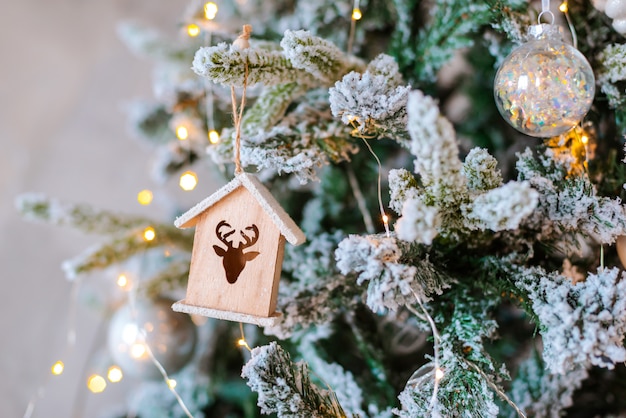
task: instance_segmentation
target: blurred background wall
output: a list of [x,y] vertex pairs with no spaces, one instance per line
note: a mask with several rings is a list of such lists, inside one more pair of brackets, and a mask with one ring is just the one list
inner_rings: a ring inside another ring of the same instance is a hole
[[[178,19],[187,3],[182,1],[118,0],[48,0],[33,2],[5,2],[0,17],[0,203],[0,232],[1,300],[0,417],[22,417],[30,399],[42,387],[45,392],[37,402],[34,417],[96,417],[115,408],[124,398],[123,382],[97,395],[86,392],[84,377],[87,359],[94,346],[103,345],[99,315],[79,303],[76,318],[77,341],[73,352],[65,354],[68,308],[71,304],[71,283],[66,280],[60,267],[63,260],[75,256],[99,238],[85,235],[69,229],[25,222],[14,209],[15,196],[25,192],[38,192],[71,202],[88,202],[96,207],[147,214],[136,202],[136,192],[152,184],[149,174],[150,150],[129,135],[122,105],[125,101],[140,97],[151,98],[151,62],[134,57],[116,37],[116,24],[123,20],[138,20],[162,29],[175,29]],[[51,377],[50,367],[59,357],[64,359],[67,369],[61,376]]]

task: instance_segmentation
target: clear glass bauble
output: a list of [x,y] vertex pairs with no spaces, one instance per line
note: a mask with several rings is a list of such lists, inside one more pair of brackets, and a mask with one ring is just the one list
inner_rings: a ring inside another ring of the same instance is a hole
[[147,350],[148,347],[154,356],[168,373],[175,373],[188,364],[193,355],[197,339],[197,330],[189,315],[173,311],[170,306],[175,302],[165,298],[161,298],[154,300],[137,300],[134,309],[128,304],[118,309],[111,318],[108,331],[108,347],[112,358],[121,368],[125,374],[146,379],[154,379],[162,377],[160,372],[151,359]]
[[517,130],[527,135],[546,138],[559,135],[568,131],[582,120],[591,107],[595,92],[595,80],[592,68],[584,56],[572,46],[563,42],[559,26],[542,24],[530,27],[528,41],[517,48],[506,58],[496,74],[494,84],[494,96],[499,111],[505,120]]

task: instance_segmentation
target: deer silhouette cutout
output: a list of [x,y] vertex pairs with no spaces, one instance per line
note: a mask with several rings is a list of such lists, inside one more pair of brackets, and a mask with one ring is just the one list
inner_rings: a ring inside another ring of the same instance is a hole
[[[252,260],[257,257],[260,253],[255,251],[244,253],[243,251],[256,243],[259,237],[259,231],[255,223],[239,231],[243,239],[236,248],[233,245],[233,241],[227,239],[238,230],[229,225],[226,221],[222,220],[217,224],[215,232],[218,239],[228,248],[224,249],[217,245],[212,246],[218,256],[223,258],[223,265],[227,281],[232,284],[236,282],[244,268],[247,262]],[[250,234],[245,233],[250,230]]]

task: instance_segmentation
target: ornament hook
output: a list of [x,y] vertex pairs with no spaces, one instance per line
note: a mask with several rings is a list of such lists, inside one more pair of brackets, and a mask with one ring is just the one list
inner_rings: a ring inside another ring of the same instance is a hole
[[542,24],[541,20],[544,15],[551,18],[549,25],[553,25],[555,21],[555,17],[553,13],[551,12],[550,7],[550,0],[542,0],[542,10],[537,19],[538,19],[538,24]]

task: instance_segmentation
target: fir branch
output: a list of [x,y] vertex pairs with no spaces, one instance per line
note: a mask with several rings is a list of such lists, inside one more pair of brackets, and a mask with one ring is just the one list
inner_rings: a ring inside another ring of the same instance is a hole
[[309,32],[302,30],[296,31],[286,30],[281,43],[285,55],[295,68],[303,70],[310,74],[315,78],[328,85],[350,71],[362,69],[363,65],[357,60],[344,54],[340,49],[330,42],[326,40],[313,35]]
[[431,409],[430,402],[435,379],[435,372],[432,362],[427,364],[417,371],[399,396],[403,408],[394,410],[394,413],[403,418],[426,417],[437,418],[455,418],[468,417],[497,418],[499,409],[494,400],[493,393],[488,381],[484,378],[482,374],[470,368],[463,359],[455,356],[448,346],[443,349],[444,355],[441,362],[441,368],[445,374],[439,382],[437,401]]
[[[510,390],[510,396],[517,406],[525,411],[527,415],[537,418],[557,418],[563,415],[563,410],[574,404],[574,392],[582,386],[582,382],[588,377],[588,371],[583,367],[576,367],[564,374],[552,374],[546,368],[538,352],[533,350],[531,356],[521,364]],[[518,415],[511,411],[508,418],[514,418]]]
[[329,323],[346,310],[353,309],[361,302],[363,290],[353,284],[355,279],[350,276],[335,275],[333,276],[320,276],[320,282],[305,289],[297,289],[297,284],[292,287],[288,285],[282,285],[278,308],[283,314],[281,322],[275,326],[265,328],[265,332],[270,335],[274,335],[282,339],[291,337],[296,331],[309,328],[313,325],[319,325]]
[[[374,417],[388,404],[394,401],[396,393],[387,380],[382,379],[385,375],[382,353],[371,351],[380,351],[374,349],[372,342],[377,336],[368,329],[370,324],[366,322],[364,329],[359,329],[359,325],[355,323],[354,317],[348,318],[352,329],[357,328],[359,333],[355,338],[359,351],[359,356],[364,356],[363,360],[367,365],[367,370],[357,367],[352,367],[353,372],[345,369],[343,365],[334,362],[329,363],[328,357],[336,359],[344,353],[337,353],[326,348],[331,338],[336,337],[342,338],[342,335],[333,335],[333,331],[338,329],[337,323],[318,326],[308,332],[296,334],[292,340],[297,341],[297,348],[302,358],[306,359],[308,364],[320,381],[333,389],[342,408],[348,413],[361,417]],[[375,393],[363,390],[359,385],[357,379],[371,387],[374,382]],[[366,404],[368,413],[362,409]],[[363,335],[364,331],[368,335]],[[367,399],[363,398],[367,394]]]
[[304,416],[315,418],[348,418],[337,401],[333,391],[320,389],[311,382],[307,365],[303,362],[292,363],[289,354],[285,351],[274,341],[268,345],[254,348],[251,353],[251,358],[244,366],[242,370],[242,377],[246,379],[249,387],[259,395],[257,404],[265,414],[276,413],[279,418],[298,418]]
[[169,262],[166,267],[162,269],[156,274],[146,280],[141,289],[148,297],[154,297],[176,289],[180,289],[186,286],[189,275],[190,259],[186,258]]
[[117,30],[118,35],[130,50],[139,55],[149,57],[155,60],[173,62],[188,63],[193,56],[194,45],[181,47],[181,43],[168,41],[167,39],[155,30],[130,22],[126,22],[118,25]]
[[[595,188],[587,176],[568,176],[568,167],[564,162],[555,160],[546,153],[536,156],[527,148],[523,153],[518,154],[517,168],[519,173],[518,179],[529,181],[531,186],[540,193],[537,209],[525,222],[523,226],[539,232],[538,240],[547,243],[554,242],[570,233],[579,233],[592,238],[599,243],[612,244],[618,236],[626,234],[626,210],[620,200],[597,196]],[[567,250],[576,251],[571,242],[561,240]]]
[[126,107],[129,123],[136,135],[142,139],[149,141],[155,144],[165,144],[171,141],[174,134],[171,130],[169,126],[172,115],[167,109],[167,107],[161,104],[156,104],[146,103],[139,101],[135,101]]
[[540,196],[535,190],[531,188],[529,182],[512,182],[487,191],[475,197],[471,203],[462,207],[466,220],[466,224],[471,228],[494,231],[511,230],[517,229],[523,220],[535,211]]
[[254,104],[246,111],[242,121],[244,134],[252,136],[269,130],[277,124],[283,117],[289,105],[297,98],[304,94],[307,90],[307,86],[301,82],[292,82],[288,83],[280,84],[266,88],[256,100]]
[[[436,305],[429,305],[429,309],[435,311],[433,316],[440,328],[440,349],[439,368],[443,375],[436,383],[435,364],[431,361],[416,371],[399,397],[402,404],[402,410],[395,410],[401,417],[475,417],[496,417],[499,409],[494,402],[493,389],[500,395],[504,392],[495,384],[502,378],[508,376],[504,369],[497,369],[484,346],[484,341],[494,337],[497,325],[489,313],[499,299],[493,295],[479,294],[466,284],[459,283],[441,297]],[[435,403],[430,400],[437,385],[437,394]]]
[[626,121],[624,108],[626,105],[626,45],[622,44],[612,44],[605,47],[598,56],[600,67],[598,72],[597,81],[603,94],[607,97],[610,108],[615,109],[615,121],[618,126],[618,129],[622,134],[626,132]]
[[462,171],[467,181],[467,187],[472,191],[485,191],[493,189],[502,185],[502,176],[500,171],[497,167],[498,161],[492,156],[485,149],[476,147],[470,150],[463,163]]
[[246,63],[248,68],[247,85],[259,83],[269,86],[304,80],[310,80],[310,75],[305,71],[294,68],[289,60],[279,51],[252,48],[240,49],[221,42],[216,46],[199,48],[194,57],[192,69],[197,74],[207,78],[213,82],[228,86],[242,87],[244,83],[244,70]]
[[32,221],[38,221],[60,226],[70,226],[88,233],[105,234],[113,234],[144,226],[150,225],[153,221],[147,218],[135,216],[118,214],[104,210],[97,210],[87,204],[70,204],[39,194],[22,194],[16,200],[16,207],[25,219]]
[[459,156],[458,144],[453,126],[441,113],[434,99],[417,90],[410,93],[407,106],[408,116],[408,130],[411,137],[410,151],[416,157],[415,164],[415,172],[419,174],[428,194],[428,200],[438,206],[454,206],[457,202],[462,201],[467,193],[466,179],[462,175],[462,166]]
[[402,208],[405,202],[410,199],[416,199],[419,195],[419,186],[416,178],[407,169],[391,169],[388,174],[389,191],[390,197],[389,207],[398,214],[402,214]]
[[612,369],[616,363],[626,361],[626,350],[623,343],[626,330],[626,274],[617,269],[599,268],[596,273],[589,273],[584,281],[576,283],[556,272],[546,272],[542,267],[527,267],[516,265],[509,260],[492,258],[486,260],[493,278],[497,281],[503,280],[516,287],[523,306],[537,323],[542,337],[544,349],[543,356],[547,368],[553,373],[566,373],[580,366],[587,368],[593,365]]
[[275,335],[282,339],[291,337],[296,332],[307,329],[313,325],[321,325],[329,323],[348,310],[354,308],[362,298],[362,290],[354,283],[354,279],[351,275],[346,276],[339,274],[335,265],[334,252],[337,244],[344,235],[340,230],[332,234],[321,232],[311,236],[307,243],[297,247],[289,246],[285,248],[285,258],[283,264],[283,275],[290,280],[284,280],[280,290],[279,305],[278,309],[283,313],[283,320],[274,327],[264,329],[267,334]]
[[438,71],[453,55],[455,51],[473,45],[472,35],[478,31],[481,26],[489,22],[489,6],[484,3],[470,2],[459,0],[450,0],[433,3],[430,19],[416,34],[410,18],[418,13],[417,9],[421,2],[396,0],[398,10],[400,18],[405,18],[406,22],[399,22],[394,33],[390,50],[392,55],[396,57],[403,73],[412,81],[434,83]]
[[357,284],[362,285],[367,282],[367,296],[366,303],[375,313],[387,310],[395,311],[404,305],[412,303],[415,294],[419,295],[421,300],[428,301],[433,294],[441,294],[445,288],[450,287],[450,278],[441,272],[427,259],[413,259],[409,265],[401,261],[402,250],[395,238],[374,235],[364,236],[352,235],[340,242],[335,254],[337,261],[337,267],[344,275],[353,272],[358,273]]
[[[280,123],[269,130],[248,138],[242,143],[241,155],[242,165],[253,166],[259,170],[269,168],[279,173],[294,173],[301,183],[317,179],[316,170],[332,161],[336,163],[350,159],[350,155],[354,153],[359,149],[347,138],[345,127],[338,122],[333,121],[327,108],[320,108],[319,103],[315,102],[313,104],[303,103],[299,105],[283,119]],[[227,146],[226,142],[222,147]]]
[[111,265],[120,263],[134,256],[159,246],[173,246],[190,253],[192,248],[192,236],[187,232],[168,225],[151,225],[155,230],[156,237],[151,241],[146,241],[143,237],[143,230],[131,230],[121,235],[112,238],[85,251],[77,257],[64,262],[62,267],[68,279],[73,279],[79,275],[93,271],[103,269]]
[[382,54],[369,64],[367,70],[362,74],[351,72],[346,75],[329,90],[331,111],[335,117],[341,117],[342,123],[356,125],[355,131],[360,135],[370,137],[389,137],[404,143],[408,138],[406,130],[407,117],[406,104],[411,86],[400,86],[402,79],[397,66],[392,57]]
[[170,142],[165,146],[158,149],[153,163],[152,172],[153,178],[160,183],[165,183],[174,175],[178,174],[186,168],[192,166],[205,152],[205,146],[203,142],[187,140],[183,141]]
[[522,42],[523,39],[526,35],[525,30],[533,23],[528,12],[528,3],[522,0],[487,0],[485,3],[489,5],[490,14],[489,15],[489,23],[497,32],[506,34],[508,39],[518,44]]

